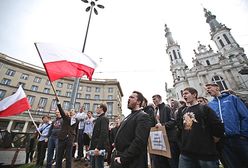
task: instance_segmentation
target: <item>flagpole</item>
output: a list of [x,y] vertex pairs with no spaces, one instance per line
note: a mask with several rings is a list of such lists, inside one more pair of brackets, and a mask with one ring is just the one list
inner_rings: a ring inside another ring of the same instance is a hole
[[38,133],[41,135],[41,133],[38,129],[38,127],[33,118],[29,110],[28,111],[29,115]]
[[[86,0],[82,0],[82,2],[87,3],[91,3],[89,4],[91,5],[86,8],[86,12],[90,11],[88,22],[86,30],[85,39],[84,37],[84,42],[82,50],[82,53],[84,53],[86,43],[87,39],[88,32],[91,19],[93,9],[96,15],[98,14],[98,13],[96,9],[96,6],[103,9],[105,7],[102,5],[96,5],[95,1],[96,1],[98,0],[94,0],[90,2]],[[79,86],[80,80],[80,78],[75,78],[74,82],[73,87],[70,103],[70,109],[74,109],[76,100],[76,98]]]
[[54,86],[50,79],[49,74],[46,68],[46,66],[45,66],[42,58],[38,48],[35,42],[34,44],[35,46],[39,56],[45,69],[46,73],[48,77],[48,79],[51,85],[53,90],[56,97],[58,98],[58,95],[57,94]]

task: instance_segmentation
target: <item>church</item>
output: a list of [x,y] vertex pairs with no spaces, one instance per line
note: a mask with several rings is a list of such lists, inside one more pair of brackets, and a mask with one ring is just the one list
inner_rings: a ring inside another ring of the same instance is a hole
[[176,99],[180,100],[183,99],[182,96],[183,89],[187,87],[194,87],[198,92],[198,96],[202,96],[210,99],[210,96],[206,93],[205,88],[205,84],[210,83],[217,83],[220,87],[221,90],[232,90],[239,96],[247,101],[248,97],[248,60],[244,50],[235,40],[230,31],[231,29],[224,25],[218,22],[215,15],[214,15],[208,10],[204,8],[204,12],[207,24],[209,24],[210,28],[210,36],[211,40],[213,40],[217,47],[217,51],[213,50],[210,45],[204,45],[199,42],[197,49],[192,51],[194,51],[194,56],[192,59],[193,67],[189,68],[185,63],[182,56],[180,49],[180,45],[173,40],[172,34],[168,26],[165,24],[165,36],[167,40],[166,52],[170,59],[170,70],[172,74],[173,78],[173,88],[166,88],[167,94],[167,102],[171,99]]

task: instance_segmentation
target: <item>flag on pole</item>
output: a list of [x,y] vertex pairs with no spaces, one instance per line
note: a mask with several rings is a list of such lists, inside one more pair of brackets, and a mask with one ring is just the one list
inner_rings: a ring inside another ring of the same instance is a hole
[[23,89],[21,85],[20,85],[17,91],[12,95],[0,101],[0,117],[4,117],[16,115],[21,113],[31,108],[31,107],[25,94]]
[[88,80],[92,80],[92,76],[96,67],[96,63],[90,57],[79,51],[62,47],[54,44],[44,43],[35,43],[35,45],[40,56],[42,60],[44,66],[46,70],[48,76],[51,82],[64,77],[81,77],[85,75],[90,79]]

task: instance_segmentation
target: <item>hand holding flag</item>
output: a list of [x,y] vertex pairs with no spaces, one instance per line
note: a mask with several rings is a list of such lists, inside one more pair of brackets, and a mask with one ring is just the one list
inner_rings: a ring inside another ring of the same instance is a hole
[[25,111],[31,108],[31,107],[26,96],[24,91],[21,85],[20,85],[15,94],[12,95],[0,101],[0,117],[4,117],[16,115],[20,114]]

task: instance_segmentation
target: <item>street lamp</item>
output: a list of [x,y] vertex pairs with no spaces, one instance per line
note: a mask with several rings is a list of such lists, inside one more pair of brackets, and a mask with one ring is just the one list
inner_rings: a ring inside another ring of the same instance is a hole
[[[80,0],[83,2],[88,4],[90,5],[86,8],[86,12],[89,12],[90,11],[88,22],[86,30],[85,39],[84,37],[84,42],[82,50],[82,53],[84,53],[85,47],[86,42],[89,28],[91,18],[92,14],[92,12],[93,10],[95,14],[98,15],[97,7],[103,9],[104,7],[103,5],[97,4],[96,3],[97,0],[87,1],[89,0]],[[78,90],[80,78],[76,78],[74,81],[72,93],[70,103],[70,109],[74,109],[76,98]]]

